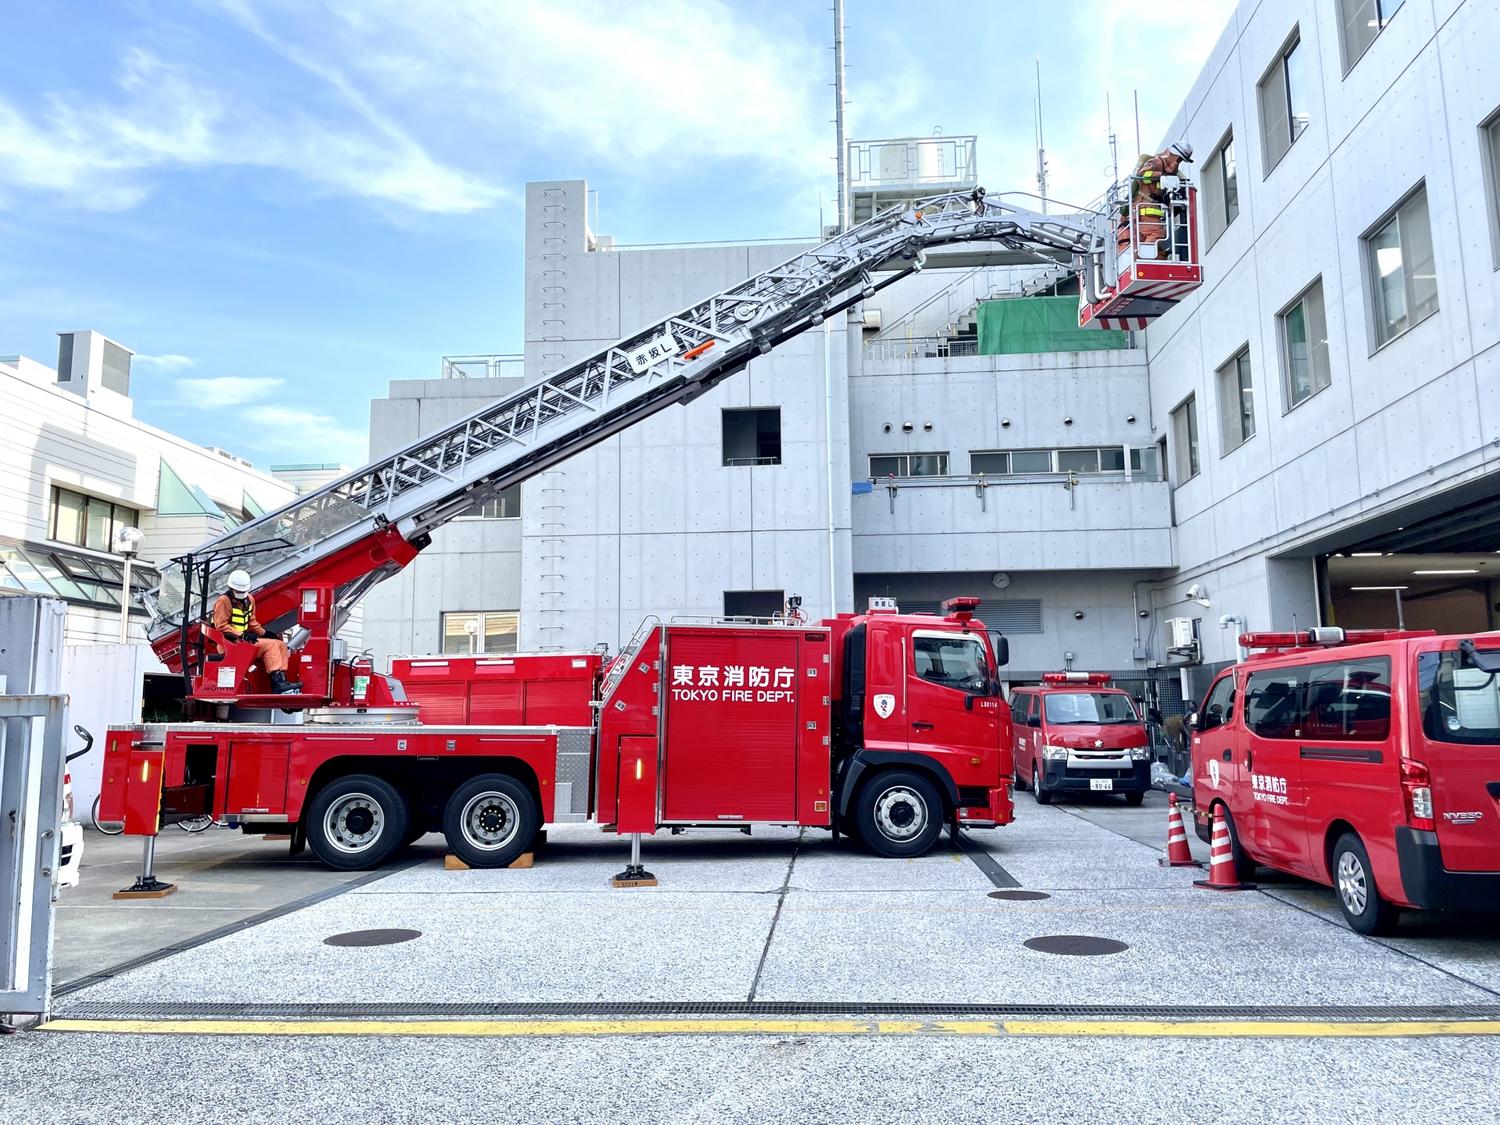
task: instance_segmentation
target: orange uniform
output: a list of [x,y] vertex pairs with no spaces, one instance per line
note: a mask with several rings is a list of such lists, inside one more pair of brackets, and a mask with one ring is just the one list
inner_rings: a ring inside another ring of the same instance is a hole
[[[1183,159],[1179,153],[1169,150],[1155,155],[1143,154],[1138,163],[1132,182],[1132,195],[1129,206],[1135,210],[1139,244],[1157,243],[1166,238],[1166,203],[1162,183],[1162,177],[1177,175]],[[1117,246],[1123,253],[1130,245],[1129,216],[1127,212],[1122,214],[1117,233]]]
[[288,648],[283,640],[264,636],[265,629],[256,616],[254,598],[247,594],[244,599],[237,599],[226,593],[220,596],[214,604],[211,620],[213,627],[231,641],[251,635],[257,650],[257,656],[267,674],[284,672],[288,665]]

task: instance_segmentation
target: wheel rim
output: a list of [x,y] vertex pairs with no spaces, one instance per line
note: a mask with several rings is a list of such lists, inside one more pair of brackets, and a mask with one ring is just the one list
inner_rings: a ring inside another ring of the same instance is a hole
[[1337,878],[1338,892],[1345,907],[1352,915],[1363,915],[1368,902],[1369,892],[1367,877],[1363,866],[1354,852],[1346,851],[1340,855],[1337,866]]
[[470,798],[464,806],[460,820],[462,832],[467,843],[482,850],[493,851],[503,848],[512,842],[520,829],[520,811],[516,802],[509,794],[499,791],[484,791]]
[[1032,790],[1035,797],[1040,800],[1042,793],[1042,782],[1043,774],[1041,766],[1039,762],[1033,764],[1032,786]]
[[323,818],[324,835],[330,845],[340,852],[352,855],[364,852],[373,847],[384,835],[386,823],[384,811],[376,800],[368,794],[357,792],[338,797],[329,807]]
[[882,835],[893,841],[904,842],[919,836],[929,823],[927,803],[919,793],[907,786],[892,786],[881,793],[875,803],[875,822]]

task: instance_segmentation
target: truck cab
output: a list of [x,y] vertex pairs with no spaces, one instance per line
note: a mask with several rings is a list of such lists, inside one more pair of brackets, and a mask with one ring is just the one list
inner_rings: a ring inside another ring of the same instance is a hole
[[1050,804],[1056,794],[1074,792],[1119,793],[1129,805],[1140,805],[1150,785],[1149,740],[1144,722],[1130,694],[1110,684],[1109,674],[1082,672],[1044,673],[1042,685],[1019,688],[1012,691],[1011,708],[1015,723],[1014,748],[1018,788],[1029,788],[1039,804]]

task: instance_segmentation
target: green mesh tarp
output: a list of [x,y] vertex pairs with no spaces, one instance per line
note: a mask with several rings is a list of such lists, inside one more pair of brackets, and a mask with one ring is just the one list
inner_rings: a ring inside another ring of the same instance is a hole
[[1082,329],[1077,326],[1078,298],[1069,296],[986,300],[978,305],[978,346],[981,355],[1117,349],[1128,347],[1128,332],[1117,330]]

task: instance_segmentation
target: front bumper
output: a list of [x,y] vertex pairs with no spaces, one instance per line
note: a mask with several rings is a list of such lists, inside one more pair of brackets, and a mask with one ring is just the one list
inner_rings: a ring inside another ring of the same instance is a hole
[[1144,792],[1150,789],[1150,761],[1133,761],[1126,765],[1110,768],[1077,768],[1064,761],[1043,761],[1043,789],[1050,792],[1066,792],[1091,791],[1091,779],[1108,778],[1113,782],[1112,793]]
[[961,826],[969,828],[991,828],[1011,823],[1014,819],[1014,808],[1012,792],[1009,785],[987,789],[988,804],[984,807],[963,806],[958,809],[958,821]]
[[1396,831],[1396,844],[1403,896],[1414,908],[1428,910],[1456,909],[1470,911],[1500,912],[1500,872],[1450,871],[1443,866],[1438,838],[1435,832],[1398,827]]
[[65,821],[61,827],[60,833],[58,875],[58,884],[62,887],[76,887],[80,884],[84,837],[81,824],[71,821]]

